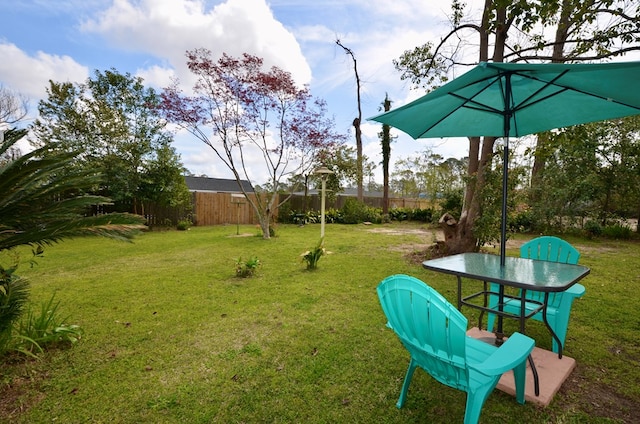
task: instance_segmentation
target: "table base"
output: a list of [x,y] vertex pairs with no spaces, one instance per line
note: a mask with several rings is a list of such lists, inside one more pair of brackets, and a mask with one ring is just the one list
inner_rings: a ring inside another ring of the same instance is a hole
[[[535,397],[533,376],[530,367],[527,365],[527,370],[525,392],[525,400],[541,406],[548,406],[564,382],[568,378],[575,367],[576,363],[574,359],[563,355],[561,360],[554,352],[535,347],[532,353],[533,360],[535,364],[539,377],[540,387],[540,395]],[[497,386],[498,389],[510,395],[515,396],[515,387],[512,373],[506,373],[500,380]],[[495,334],[473,327],[466,333],[470,336],[487,342],[493,344],[495,340]]]

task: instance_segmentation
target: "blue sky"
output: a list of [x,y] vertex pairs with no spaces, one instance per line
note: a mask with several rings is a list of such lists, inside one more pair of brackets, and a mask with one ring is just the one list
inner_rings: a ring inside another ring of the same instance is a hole
[[[355,53],[362,82],[362,108],[364,118],[375,115],[387,92],[396,107],[424,93],[412,91],[393,68],[391,61],[403,52],[427,41],[437,41],[447,30],[448,0],[400,0],[396,1],[356,0],[73,0],[0,0],[0,58],[0,84],[26,95],[34,108],[45,95],[48,80],[82,82],[95,70],[115,69],[143,77],[147,85],[160,89],[168,85],[173,75],[188,85],[184,51],[203,46],[218,54],[224,52],[237,56],[245,52],[263,57],[267,65],[276,65],[290,72],[301,83],[309,84],[312,94],[326,100],[339,132],[350,132],[352,119],[357,116],[356,89],[351,59],[334,43],[337,37]],[[197,140],[179,137],[175,145],[186,167],[193,173],[225,178],[232,177],[206,146]],[[431,148],[447,157],[462,157],[467,155],[466,141],[412,140],[402,133],[396,133],[399,137],[392,147],[392,161]],[[365,153],[376,163],[380,163],[379,124],[365,121],[363,128]],[[255,182],[263,182],[256,165]]]

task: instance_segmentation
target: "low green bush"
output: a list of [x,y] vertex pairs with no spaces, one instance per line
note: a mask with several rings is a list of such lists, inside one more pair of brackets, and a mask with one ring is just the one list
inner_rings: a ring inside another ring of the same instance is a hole
[[192,222],[189,220],[180,220],[177,224],[177,229],[181,231],[183,231],[187,230],[192,226]]
[[525,209],[527,210],[520,211],[514,214],[509,215],[508,221],[508,225],[511,232],[529,233],[534,230],[535,224],[535,217],[533,211],[530,209]]
[[350,198],[345,201],[345,203],[341,209],[342,215],[342,223],[347,224],[356,224],[365,222],[378,223],[382,222],[382,212],[380,208],[370,207],[356,199]]
[[428,208],[422,209],[418,208],[413,211],[413,220],[422,222],[429,223],[433,222],[434,216],[434,211],[432,208]]
[[585,234],[589,237],[597,237],[601,235],[603,231],[602,226],[597,222],[593,220],[590,220],[586,222],[584,226],[584,230]]
[[389,215],[391,219],[391,220],[400,222],[403,221],[407,221],[411,220],[412,215],[412,211],[410,209],[404,208],[393,208],[389,210]]
[[607,226],[602,229],[602,236],[613,239],[622,240],[627,240],[631,239],[633,235],[633,231],[629,226],[620,224],[615,224]]
[[241,278],[245,278],[253,276],[257,271],[261,264],[260,260],[255,256],[254,256],[246,260],[243,260],[242,257],[238,258],[235,265],[235,275]]

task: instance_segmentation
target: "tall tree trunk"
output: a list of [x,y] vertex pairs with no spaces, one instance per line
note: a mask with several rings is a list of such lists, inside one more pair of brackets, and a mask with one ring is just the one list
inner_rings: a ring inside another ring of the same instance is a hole
[[356,156],[357,168],[356,172],[357,182],[357,197],[358,201],[362,202],[364,198],[363,177],[363,151],[360,125],[362,120],[361,99],[361,85],[357,67],[357,62],[353,51],[342,44],[340,40],[336,40],[336,44],[345,50],[345,53],[351,56],[353,63],[354,72],[356,81],[357,95],[357,100],[358,116],[354,119],[353,124],[355,133],[356,145],[356,150],[357,158]]
[[[382,145],[383,185],[383,203],[382,208],[385,215],[389,213],[389,169],[391,149],[390,145],[391,141],[390,132],[390,126],[385,124],[384,123],[383,128],[381,141]],[[387,95],[383,103],[383,108],[386,113],[391,109],[391,102]]]
[[356,172],[357,178],[357,197],[358,201],[363,202],[364,197],[363,174],[363,151],[361,129],[360,125],[361,119],[359,118],[354,118],[353,124],[355,132],[356,146],[356,164],[357,168]]
[[[449,254],[459,253],[477,250],[477,239],[474,233],[475,222],[481,214],[481,198],[485,182],[485,172],[486,166],[490,166],[495,142],[495,138],[491,137],[469,137],[469,163],[467,175],[468,181],[466,186],[461,215],[458,221],[445,215],[440,220],[440,225],[444,232],[446,249]],[[494,6],[494,0],[485,0],[485,4],[480,31],[480,42],[479,61],[487,61],[489,56],[489,22]],[[496,19],[502,19],[503,25],[497,25],[499,34],[496,34],[496,45],[499,39],[504,44],[506,37],[506,13],[504,12],[496,11]],[[503,58],[504,46],[500,47],[495,47],[493,60],[501,62]]]
[[[573,0],[563,0],[561,5],[562,9],[560,13],[560,19],[556,28],[555,41],[553,48],[552,59],[552,63],[560,63],[564,61],[564,48],[568,37],[570,25],[570,20],[573,9]],[[531,181],[532,193],[539,193],[541,190],[535,190],[539,185],[542,173],[545,167],[550,139],[550,133],[538,134],[534,155],[534,161],[531,172]],[[535,196],[531,201],[535,203],[537,199]]]

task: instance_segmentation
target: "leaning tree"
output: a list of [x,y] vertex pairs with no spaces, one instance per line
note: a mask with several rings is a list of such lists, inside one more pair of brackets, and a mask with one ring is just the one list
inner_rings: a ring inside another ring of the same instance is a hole
[[[277,195],[287,181],[298,175],[308,174],[322,159],[318,156],[344,141],[344,136],[334,133],[334,121],[326,116],[326,106],[324,102],[311,96],[307,88],[298,86],[289,72],[276,67],[264,70],[263,59],[246,53],[238,59],[225,54],[216,61],[209,50],[201,48],[187,51],[187,66],[196,78],[192,96],[185,94],[176,81],[162,93],[162,109],[166,118],[211,148],[220,161],[231,171],[244,195],[258,217],[264,238],[270,238],[270,224],[277,208],[289,198]],[[260,185],[269,189],[257,190],[255,198],[248,195],[240,181],[247,180],[255,187],[257,176],[263,173],[268,175],[268,182]],[[255,166],[258,157],[260,164]]]
[[[453,0],[451,17],[452,29],[437,43],[429,42],[405,53],[393,63],[401,73],[401,78],[409,80],[417,87],[431,89],[446,81],[452,72],[481,61],[506,62],[589,62],[605,60],[623,55],[628,52],[640,50],[640,20],[637,0],[595,0],[587,2],[579,0],[520,0],[508,2],[501,0],[485,0],[481,15],[467,18],[465,7],[459,0]],[[487,237],[478,238],[476,226],[483,214],[487,189],[491,179],[496,137],[471,137],[469,141],[469,157],[466,186],[461,214],[458,220],[442,220],[448,252],[455,253],[476,250]],[[532,183],[537,181],[536,172],[541,172],[550,149],[544,144],[548,137],[538,136]],[[498,234],[496,226],[494,238]]]

